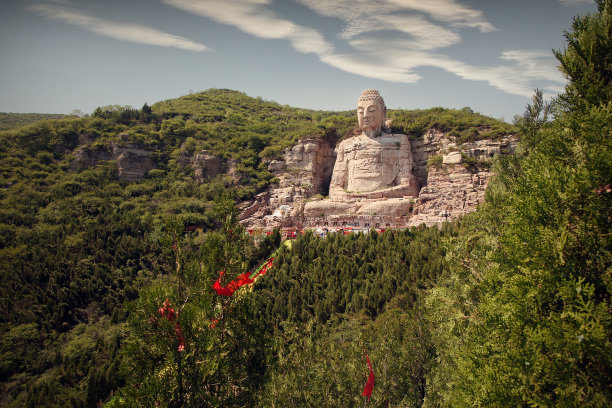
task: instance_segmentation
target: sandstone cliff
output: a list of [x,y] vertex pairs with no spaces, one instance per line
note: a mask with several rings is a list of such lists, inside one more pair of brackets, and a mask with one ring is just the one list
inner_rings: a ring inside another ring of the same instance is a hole
[[[92,146],[90,140],[82,138],[82,145],[75,150],[73,159],[70,165],[71,171],[79,171],[93,167],[99,162],[112,160],[117,162],[118,178],[123,181],[138,181],[144,179],[149,171],[155,168],[150,152],[143,147],[123,141],[122,143],[113,142],[107,146]],[[222,158],[211,154],[205,150],[194,153],[183,151],[176,160],[179,167],[192,166],[195,180],[199,183],[204,183],[220,174],[228,174],[235,184],[238,180],[235,160]],[[119,135],[121,139],[125,139],[124,135]]]
[[330,140],[323,138],[311,138],[301,140],[294,146],[286,149],[280,159],[270,161],[267,168],[277,177],[278,182],[271,185],[267,191],[260,194],[253,200],[242,204],[242,213],[241,218],[247,226],[264,227],[270,222],[282,223],[285,219],[284,225],[292,225],[292,220],[300,217],[306,200],[316,195],[327,195],[336,156],[334,146]]
[[[439,131],[431,130],[425,134],[423,138],[413,142],[413,152],[417,169],[416,173],[421,189],[415,204],[413,213],[406,226],[416,226],[422,224],[433,225],[474,210],[477,205],[484,200],[484,192],[492,174],[489,169],[491,160],[495,155],[513,153],[517,143],[516,139],[510,135],[495,140],[485,139],[467,143],[459,144],[452,138]],[[430,166],[426,165],[430,160]]]
[[[484,198],[484,192],[491,175],[489,169],[492,156],[513,152],[517,143],[512,135],[493,140],[482,140],[461,144],[447,134],[437,130],[430,130],[421,138],[411,141],[404,135],[393,135],[393,140],[366,141],[356,136],[341,142],[338,146],[326,139],[305,139],[285,151],[281,159],[271,161],[267,167],[280,180],[253,200],[242,205],[242,221],[249,228],[298,227],[336,227],[351,225],[359,228],[416,226],[421,224],[434,225],[473,210]],[[389,142],[385,152],[380,155],[380,144]],[[390,168],[390,162],[403,164],[400,168]],[[345,155],[351,155],[352,161],[350,165],[345,160]],[[398,156],[389,161],[385,160],[389,154]],[[349,188],[353,188],[363,192],[355,195]],[[396,185],[401,185],[401,191],[393,192]],[[323,199],[328,190],[332,198]],[[379,191],[379,186],[392,186]]]
[[109,147],[101,147],[81,146],[75,152],[75,156],[70,166],[73,171],[77,171],[95,166],[100,161],[113,160],[117,162],[118,172],[118,176],[120,180],[129,181],[135,181],[143,179],[149,171],[155,168],[150,152],[141,147],[130,144],[120,145],[116,143],[112,143]]
[[232,159],[226,159],[216,156],[205,150],[192,153],[187,151],[183,151],[177,160],[177,164],[181,167],[185,167],[189,166],[193,168],[195,180],[199,183],[205,183],[220,174],[228,174],[233,182],[237,184],[238,180],[236,169],[236,161]]

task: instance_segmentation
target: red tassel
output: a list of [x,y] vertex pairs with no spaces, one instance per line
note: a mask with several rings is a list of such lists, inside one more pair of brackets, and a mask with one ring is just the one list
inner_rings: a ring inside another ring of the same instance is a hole
[[366,382],[362,396],[366,396],[368,401],[369,401],[370,397],[372,393],[375,382],[375,378],[371,363],[369,357],[366,353],[367,362],[369,370],[369,374],[367,382]]
[[[162,307],[158,309],[159,315],[166,318],[170,321],[173,321],[176,316],[174,309],[170,308],[170,303],[167,298],[162,305]],[[179,341],[178,351],[184,351],[185,347],[185,338],[182,333],[180,326],[177,321],[175,324],[175,333],[177,337],[178,343]]]
[[177,321],[175,328],[175,333],[177,337],[177,339],[179,343],[178,350],[179,352],[184,351],[185,347],[185,338],[182,333],[180,326]]
[[238,277],[229,283],[225,287],[221,286],[221,280],[225,274],[225,272],[220,270],[218,279],[213,283],[213,288],[219,296],[232,296],[233,293],[241,287],[245,285],[252,284],[257,277],[265,275],[267,273],[268,269],[272,267],[274,257],[271,257],[268,261],[253,278],[250,277],[250,273],[248,272],[238,276]]

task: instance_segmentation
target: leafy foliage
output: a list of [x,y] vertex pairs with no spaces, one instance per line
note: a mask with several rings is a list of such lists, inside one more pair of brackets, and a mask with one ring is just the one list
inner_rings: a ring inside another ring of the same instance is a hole
[[[230,204],[221,205],[220,218],[226,220],[217,232],[210,232],[193,240],[185,239],[181,224],[171,220],[157,232],[158,240],[173,248],[175,271],[171,274],[157,278],[151,285],[142,290],[139,300],[131,306],[130,335],[125,344],[121,373],[127,384],[107,405],[111,407],[168,406],[191,407],[214,406],[244,406],[259,381],[255,375],[261,364],[265,342],[261,340],[260,330],[251,323],[249,310],[244,307],[244,298],[238,294],[231,298],[215,296],[211,284],[222,269],[227,279],[233,278],[245,269],[249,269],[253,246],[243,229],[236,223],[237,214]],[[171,317],[166,318],[159,313],[164,299],[174,307]]]
[[367,375],[364,349],[369,352],[376,374],[376,384],[372,398],[391,405],[420,406],[425,392],[425,378],[432,350],[422,310],[423,293],[434,284],[444,265],[444,254],[439,245],[441,237],[451,234],[451,229],[443,231],[422,228],[405,231],[351,235],[334,234],[323,240],[309,233],[293,242],[290,250],[278,254],[274,272],[257,282],[250,299],[260,321],[273,341],[274,347],[268,350],[268,375],[270,379],[259,394],[259,405],[264,406],[358,406],[362,404],[360,394]]
[[431,129],[449,133],[450,136],[454,137],[460,142],[468,142],[485,139],[494,139],[511,134],[518,134],[517,128],[502,121],[493,119],[474,112],[467,107],[460,110],[437,107],[432,109],[407,111],[399,110],[388,110],[389,115],[392,120],[392,132],[406,134],[417,139]]
[[568,107],[582,111],[592,105],[605,104],[612,100],[612,59],[609,54],[612,47],[612,20],[610,8],[612,7],[609,0],[595,0],[599,12],[594,15],[576,16],[573,21],[571,30],[565,32],[567,45],[565,50],[555,51],[555,55],[561,64],[561,69],[570,82],[566,88],[566,93],[561,96],[561,101]]
[[0,112],[0,130],[6,130],[24,126],[40,121],[56,119],[62,119],[70,117],[70,115],[56,114],[25,113],[8,113]]
[[[572,33],[567,34],[569,47],[564,53],[557,53],[566,71],[571,66],[570,83],[554,110],[554,121],[546,122],[546,108],[538,91],[519,124],[526,129],[521,156],[501,158],[497,165],[498,177],[489,186],[485,206],[466,220],[466,231],[449,241],[449,268],[440,284],[428,295],[429,317],[435,332],[439,364],[431,371],[425,406],[482,407],[523,406],[607,406],[612,398],[610,387],[612,360],[612,322],[610,314],[611,267],[610,202],[612,109],[608,94],[611,84],[593,80],[588,84],[580,79],[605,77],[606,63],[610,55],[609,35],[610,1],[599,2],[599,14],[576,19]],[[590,45],[577,51],[575,39],[589,39]]]

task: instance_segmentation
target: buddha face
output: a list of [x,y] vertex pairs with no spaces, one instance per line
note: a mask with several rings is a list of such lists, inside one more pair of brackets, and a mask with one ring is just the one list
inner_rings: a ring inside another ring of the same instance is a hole
[[377,101],[369,100],[364,101],[359,101],[357,109],[359,126],[362,131],[378,131],[383,125],[385,114],[381,105]]

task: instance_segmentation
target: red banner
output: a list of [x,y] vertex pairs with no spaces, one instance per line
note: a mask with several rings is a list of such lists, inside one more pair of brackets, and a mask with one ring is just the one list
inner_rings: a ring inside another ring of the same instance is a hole
[[240,275],[235,279],[229,283],[225,286],[221,286],[221,281],[225,275],[225,271],[220,271],[218,279],[214,282],[213,287],[217,294],[221,296],[232,296],[233,293],[241,287],[245,285],[252,284],[257,277],[265,275],[267,273],[268,269],[272,267],[273,263],[273,257],[271,257],[263,267],[251,278],[249,272],[244,273]]
[[368,400],[369,400],[372,393],[375,382],[375,378],[371,363],[369,357],[366,353],[367,362],[369,370],[369,375],[363,391],[362,396],[366,396]]
[[[174,309],[170,308],[170,304],[167,298],[162,305],[158,310],[161,317],[165,317],[170,321],[174,321],[176,314]],[[185,347],[185,338],[182,333],[178,320],[175,324],[175,333],[177,337],[178,343],[179,341],[178,351],[184,351]]]

